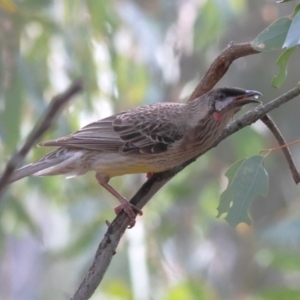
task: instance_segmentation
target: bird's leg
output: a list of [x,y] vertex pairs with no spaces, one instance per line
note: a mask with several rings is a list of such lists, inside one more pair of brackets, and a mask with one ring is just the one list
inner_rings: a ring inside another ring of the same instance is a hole
[[130,219],[129,229],[130,228],[132,228],[135,224],[136,220],[135,222],[136,215],[134,211],[135,209],[139,215],[143,214],[141,210],[135,206],[128,202],[128,200],[121,195],[110,185],[109,186],[108,180],[106,177],[105,179],[98,173],[97,172],[96,177],[96,178],[99,184],[102,186],[113,195],[114,195],[121,204],[114,209],[117,215],[118,214],[123,210],[121,209],[123,209]]

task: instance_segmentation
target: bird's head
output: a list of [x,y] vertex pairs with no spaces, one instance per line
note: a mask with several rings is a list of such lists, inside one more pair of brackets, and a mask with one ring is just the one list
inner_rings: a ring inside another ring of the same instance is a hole
[[229,88],[219,88],[212,90],[206,94],[209,107],[209,111],[213,113],[214,119],[217,121],[221,120],[225,118],[227,119],[233,116],[237,112],[245,105],[251,103],[261,103],[257,98],[262,95],[260,92],[252,90],[246,90],[238,88]]

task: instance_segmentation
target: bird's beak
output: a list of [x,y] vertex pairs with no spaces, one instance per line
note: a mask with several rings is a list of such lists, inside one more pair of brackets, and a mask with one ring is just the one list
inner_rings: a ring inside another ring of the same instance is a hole
[[256,99],[260,96],[262,96],[262,93],[252,90],[246,90],[245,94],[238,96],[233,98],[233,100],[231,104],[236,107],[244,106],[245,105],[251,103],[260,103],[262,102]]

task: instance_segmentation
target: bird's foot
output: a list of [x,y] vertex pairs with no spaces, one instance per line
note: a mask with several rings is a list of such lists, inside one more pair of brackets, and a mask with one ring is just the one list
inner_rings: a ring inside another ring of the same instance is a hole
[[130,222],[128,228],[132,228],[135,225],[136,221],[136,214],[141,215],[143,214],[141,210],[135,206],[131,204],[128,200],[118,193],[113,187],[109,185],[107,181],[103,181],[103,179],[101,176],[97,177],[100,173],[96,173],[96,178],[98,181],[100,185],[101,185],[113,195],[116,197],[121,204],[114,209],[116,214],[118,215],[123,209],[126,214],[127,214],[130,220]]
[[143,211],[138,208],[130,203],[126,200],[126,202],[123,202],[119,205],[114,208],[114,210],[117,216],[123,209],[130,219],[130,222],[128,227],[129,229],[133,227],[135,227],[134,226],[136,222],[136,215],[134,211],[136,211],[138,215],[143,215]]
[[153,174],[154,173],[149,172],[147,173],[146,174],[147,179],[151,178]]

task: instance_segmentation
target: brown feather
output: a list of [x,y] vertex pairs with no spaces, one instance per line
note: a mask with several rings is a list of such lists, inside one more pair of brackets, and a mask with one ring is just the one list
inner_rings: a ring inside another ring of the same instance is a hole
[[109,117],[90,124],[84,127],[80,130],[70,135],[58,139],[40,143],[41,146],[54,146],[73,147],[82,149],[95,150],[103,152],[120,151],[126,153],[143,153],[152,154],[164,152],[168,149],[168,146],[183,138],[184,130],[178,121],[185,105],[176,103],[158,103],[160,104],[146,105],[118,114]]

